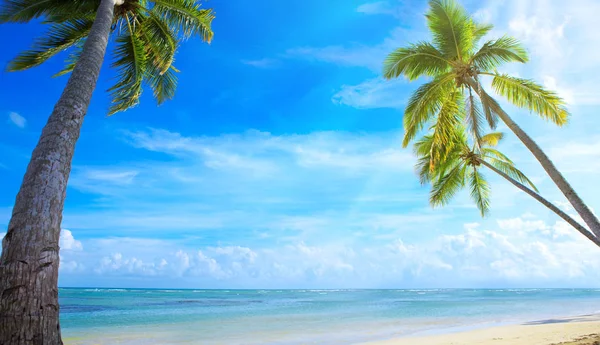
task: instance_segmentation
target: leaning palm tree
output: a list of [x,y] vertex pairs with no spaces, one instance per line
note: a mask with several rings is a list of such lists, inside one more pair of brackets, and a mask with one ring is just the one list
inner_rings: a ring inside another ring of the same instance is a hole
[[494,132],[481,136],[479,142],[469,145],[468,138],[462,127],[457,127],[452,138],[451,148],[442,160],[433,164],[432,148],[434,144],[434,135],[429,134],[414,143],[414,151],[418,159],[415,167],[420,180],[421,184],[431,184],[430,203],[433,207],[444,206],[463,188],[468,188],[471,196],[482,216],[486,216],[489,211],[491,189],[481,170],[487,168],[502,177],[549,209],[594,243],[600,247],[600,240],[584,227],[562,210],[541,196],[535,186],[524,173],[520,171],[508,157],[495,148],[503,137],[501,132]]
[[211,9],[202,9],[196,0],[3,0],[0,4],[0,23],[25,22],[41,17],[49,27],[47,35],[35,41],[33,48],[17,56],[8,66],[9,71],[23,70],[39,65],[58,53],[68,49],[72,52],[60,74],[71,73],[66,86],[51,114],[34,151],[16,199],[6,235],[3,240],[0,268],[0,344],[61,344],[57,284],[59,260],[59,235],[67,184],[76,142],[103,62],[109,39],[114,37],[113,66],[118,72],[117,82],[109,89],[113,100],[108,114],[125,110],[137,104],[145,84],[150,88],[159,104],[173,97],[177,81],[173,64],[174,56],[179,42],[194,35],[208,42],[212,39],[211,22],[214,16]]
[[483,25],[474,21],[464,9],[453,0],[430,0],[426,19],[433,37],[432,42],[419,42],[396,50],[389,54],[384,63],[383,76],[388,79],[404,76],[411,81],[423,76],[433,79],[418,88],[410,99],[405,110],[404,121],[405,134],[403,144],[405,148],[416,136],[427,122],[435,120],[437,124],[433,139],[434,151],[433,162],[442,159],[448,149],[447,142],[451,141],[452,127],[458,126],[462,119],[456,114],[465,102],[470,109],[466,118],[470,131],[477,141],[481,140],[483,128],[486,124],[494,130],[499,119],[506,125],[532,153],[596,237],[600,237],[600,222],[533,139],[505,112],[499,104],[484,88],[481,81],[481,77],[490,77],[493,90],[510,102],[560,126],[567,123],[569,114],[562,99],[555,93],[530,80],[499,73],[496,69],[505,63],[513,62],[526,63],[529,57],[517,39],[506,36],[480,44],[481,39],[492,29],[492,25]]

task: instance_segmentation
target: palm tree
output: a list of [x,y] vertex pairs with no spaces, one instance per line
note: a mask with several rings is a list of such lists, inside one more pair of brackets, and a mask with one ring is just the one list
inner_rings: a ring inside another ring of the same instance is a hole
[[526,63],[529,57],[517,39],[506,36],[480,44],[481,39],[492,29],[492,25],[485,25],[475,22],[463,8],[453,0],[430,0],[426,19],[432,35],[432,42],[418,42],[396,50],[389,54],[384,63],[383,75],[388,79],[404,76],[411,81],[423,76],[433,79],[418,88],[411,97],[405,110],[404,121],[405,135],[403,145],[407,146],[422,129],[425,124],[435,119],[437,125],[433,137],[433,162],[442,159],[449,149],[445,143],[451,142],[452,128],[464,120],[457,114],[465,102],[469,109],[466,119],[468,128],[477,141],[481,140],[485,123],[495,130],[499,118],[511,130],[532,153],[553,181],[585,222],[596,237],[600,237],[600,222],[557,169],[549,158],[529,135],[523,131],[484,88],[480,78],[491,77],[493,90],[510,102],[560,126],[567,123],[569,114],[562,99],[555,93],[530,80],[499,73],[496,69],[505,63],[514,62]]
[[41,17],[49,27],[47,35],[35,41],[33,49],[17,56],[8,66],[9,71],[23,70],[40,64],[61,51],[71,48],[72,53],[62,74],[71,72],[67,85],[53,110],[34,150],[15,202],[7,232],[3,240],[0,267],[0,344],[61,344],[57,282],[59,261],[59,235],[67,184],[76,142],[101,68],[109,39],[114,36],[114,61],[112,65],[118,72],[118,80],[110,89],[113,103],[109,110],[109,114],[125,110],[137,104],[145,84],[150,88],[159,104],[173,97],[177,81],[173,64],[176,49],[180,41],[195,35],[208,42],[212,39],[211,22],[214,17],[212,10],[203,8],[194,0],[4,0],[0,5],[0,23],[25,22]]
[[416,168],[421,184],[431,183],[430,203],[433,207],[444,206],[463,188],[468,187],[472,198],[483,217],[487,215],[489,210],[491,189],[481,171],[484,166],[499,175],[521,190],[529,195],[556,214],[594,243],[600,247],[600,240],[583,226],[559,208],[541,196],[535,186],[514,164],[510,159],[495,148],[503,137],[503,133],[493,132],[482,136],[477,144],[469,145],[467,135],[462,127],[457,127],[453,136],[450,150],[443,159],[432,166],[432,148],[434,144],[434,135],[428,134],[414,144],[414,151],[418,158]]

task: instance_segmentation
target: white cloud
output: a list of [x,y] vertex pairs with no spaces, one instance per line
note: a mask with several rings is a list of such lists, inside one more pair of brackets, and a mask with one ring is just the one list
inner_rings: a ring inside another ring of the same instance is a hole
[[406,80],[402,79],[385,80],[380,78],[375,78],[363,82],[357,85],[350,86],[348,85],[343,85],[340,90],[334,95],[332,99],[335,103],[342,104],[362,109],[375,108],[403,108],[406,104],[408,96]]
[[381,43],[371,46],[360,44],[334,45],[322,47],[303,47],[288,49],[286,53],[288,57],[302,58],[311,61],[318,61],[336,64],[341,66],[354,67],[361,67],[370,69],[378,75],[381,73],[382,65],[385,57],[395,49],[400,47],[405,44],[409,38],[418,39],[425,36],[426,32],[410,31],[403,27],[398,27],[393,29],[387,37],[383,39]]
[[80,241],[76,240],[75,239],[71,231],[66,229],[62,229],[61,232],[60,236],[59,245],[61,250],[82,250],[83,248],[82,244]]
[[409,16],[414,15],[415,11],[421,10],[420,9],[416,9],[406,0],[402,1],[394,0],[385,0],[383,1],[379,1],[366,3],[359,6],[356,10],[357,12],[362,13],[369,15],[388,15],[404,19]]
[[[71,231],[66,229],[62,229],[59,240],[59,245],[61,250],[82,250],[83,248],[82,243],[75,239]],[[2,240],[7,233],[2,232],[4,233],[0,233],[0,240]]]
[[25,118],[19,114],[15,112],[10,112],[9,115],[9,121],[16,126],[20,128],[24,128],[26,126],[26,122],[27,122]]
[[530,1],[510,0],[502,2],[489,0],[477,12],[487,21],[497,25],[492,34],[496,37],[506,33],[514,36],[522,41],[531,54],[531,61],[525,65],[515,67],[525,75],[544,82],[548,87],[554,87],[572,105],[596,105],[600,103],[600,99],[594,91],[596,77],[595,67],[600,56],[600,49],[597,44],[589,44],[598,41],[597,33],[589,28],[595,27],[597,19],[595,15],[600,9],[600,3],[594,0],[575,0],[568,3],[554,0],[542,0]]
[[[355,134],[336,132],[318,132],[302,135],[286,135],[276,136],[269,133],[250,130],[245,133],[218,137],[184,137],[179,134],[163,130],[151,130],[149,131],[129,132],[128,136],[134,146],[154,151],[166,152],[175,155],[189,155],[200,158],[207,168],[221,170],[243,170],[245,174],[252,171],[258,175],[269,176],[291,166],[295,169],[299,166],[304,168],[333,167],[343,167],[351,171],[359,171],[407,168],[401,163],[407,163],[411,158],[411,154],[398,151],[399,137],[390,137],[389,133],[367,134]],[[273,164],[274,159],[280,160],[279,164]]]
[[277,67],[280,63],[279,60],[274,59],[270,58],[261,58],[263,59],[251,60],[241,60],[242,63],[248,65],[258,68],[266,69],[271,68]]
[[[392,287],[430,286],[443,287],[488,286],[492,282],[516,286],[591,286],[600,278],[600,253],[594,245],[567,226],[564,230],[571,234],[558,241],[543,233],[549,229],[556,229],[557,225],[550,225],[540,220],[500,219],[496,229],[481,229],[481,225],[469,223],[464,225],[465,230],[456,234],[434,236],[424,241],[406,240],[401,237],[379,242],[329,243],[311,244],[301,241],[274,247],[229,245],[175,248],[184,244],[166,240],[124,239],[125,245],[117,238],[105,243],[95,239],[89,243],[89,248],[98,248],[99,252],[90,252],[84,265],[71,261],[65,261],[64,270],[71,274],[91,273],[100,276],[159,277],[177,282],[196,282],[198,278],[207,286],[256,287]],[[112,249],[116,250],[108,255],[103,252]],[[94,267],[91,271],[84,267]]]
[[129,184],[133,182],[134,178],[138,175],[138,171],[114,171],[103,169],[87,169],[84,173],[88,179],[101,181],[108,182],[116,184]]

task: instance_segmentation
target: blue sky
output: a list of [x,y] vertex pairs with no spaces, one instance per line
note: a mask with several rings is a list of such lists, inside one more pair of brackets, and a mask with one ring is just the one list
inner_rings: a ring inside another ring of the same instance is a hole
[[[114,75],[106,61],[77,146],[63,220],[60,286],[251,288],[313,287],[481,287],[504,286],[598,286],[600,253],[555,216],[501,180],[487,173],[493,189],[492,214],[484,220],[463,193],[447,208],[432,210],[427,203],[427,188],[420,186],[411,166],[415,163],[410,151],[400,147],[402,109],[410,93],[422,82],[385,81],[380,78],[381,61],[393,49],[428,37],[424,21],[425,1],[307,1],[273,2],[209,2],[218,15],[214,22],[215,40],[210,46],[193,39],[182,45],[176,59],[180,80],[176,98],[158,108],[147,91],[138,107],[107,119],[107,90]],[[535,79],[556,90],[569,102],[573,117],[568,127],[558,129],[518,109],[505,105],[523,127],[536,138],[592,208],[600,203],[600,189],[595,182],[600,163],[600,137],[597,133],[598,86],[599,37],[594,25],[600,5],[593,0],[577,0],[567,5],[557,0],[463,1],[479,19],[497,25],[490,38],[508,33],[522,40],[531,54],[531,64],[507,67],[502,71]],[[42,66],[22,73],[0,73],[0,227],[6,230],[12,206],[30,154],[66,79],[50,77],[62,67],[62,58],[55,58]],[[501,147],[538,185],[543,193],[572,213],[552,183],[511,134]],[[3,66],[45,29],[40,25],[0,25],[4,48],[0,54]]]

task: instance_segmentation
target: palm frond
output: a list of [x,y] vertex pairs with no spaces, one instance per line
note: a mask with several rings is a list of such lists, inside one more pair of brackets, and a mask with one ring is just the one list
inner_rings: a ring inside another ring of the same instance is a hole
[[484,116],[480,102],[475,98],[470,88],[469,90],[469,94],[465,101],[466,107],[466,121],[470,131],[473,135],[475,139],[475,145],[479,146],[481,141],[483,128]]
[[168,70],[163,73],[161,73],[155,65],[150,65],[147,70],[146,79],[149,85],[153,91],[153,94],[157,101],[159,105],[166,101],[171,99],[174,97],[177,84],[177,76],[176,74],[177,70],[174,66],[170,66]]
[[493,132],[485,135],[481,137],[480,141],[483,147],[484,146],[493,147],[498,145],[500,141],[504,138],[504,134],[500,132]]
[[118,37],[116,41],[116,46],[115,53],[116,59],[111,67],[117,68],[118,76],[118,80],[116,84],[108,89],[111,93],[113,105],[109,108],[109,115],[128,109],[138,104],[142,91],[142,82],[146,74],[147,58],[144,42],[139,36],[138,32],[132,29],[131,24],[128,23],[128,32]]
[[4,0],[0,5],[0,23],[17,22],[23,23],[41,17],[48,16],[65,17],[74,18],[73,13],[81,13],[81,8],[89,6],[90,0]]
[[434,46],[426,42],[421,42],[405,48],[398,48],[387,56],[384,62],[383,75],[386,79],[396,78],[402,75],[406,76],[409,80],[414,80],[421,76],[436,76],[448,72],[450,68],[450,64]]
[[449,153],[454,149],[457,144],[460,144],[459,131],[456,130],[461,128],[464,117],[464,111],[461,110],[461,105],[463,104],[462,93],[456,90],[445,98],[441,108],[437,115],[437,119],[432,136],[431,153],[431,169],[440,162],[444,161]]
[[77,43],[73,48],[73,51],[69,55],[69,56],[65,61],[65,67],[60,71],[51,77],[58,77],[72,72],[80,58],[83,48],[86,39],[84,38]]
[[440,52],[449,60],[464,60],[470,53],[473,47],[474,41],[474,33],[473,22],[463,7],[453,0],[429,0],[429,10],[426,15],[428,25],[433,34],[433,41]]
[[73,20],[55,24],[50,26],[47,35],[36,40],[32,49],[21,53],[8,64],[7,71],[19,71],[31,68],[39,65],[58,53],[71,47],[87,36],[93,23],[93,19],[83,19]]
[[555,92],[547,90],[545,88],[531,80],[513,77],[503,74],[493,74],[492,86],[497,93],[503,96],[510,102],[519,107],[527,109],[560,126],[566,124],[570,115],[565,106],[564,100],[558,96]]
[[450,201],[464,185],[466,166],[459,164],[457,165],[434,182],[430,194],[430,204],[434,207],[443,206],[449,203]]
[[496,111],[495,105],[497,104],[494,99],[485,92],[482,87],[479,81],[477,81],[477,88],[479,88],[477,93],[479,97],[485,116],[487,122],[491,129],[494,130],[496,129],[498,122],[498,115]]
[[471,59],[471,64],[482,71],[492,71],[503,64],[511,62],[517,62],[524,63],[528,61],[528,56],[526,51],[517,39],[509,36],[505,36],[495,40],[486,42],[473,56]]
[[155,5],[151,10],[166,22],[173,29],[176,34],[181,34],[185,39],[197,34],[205,41],[210,43],[213,36],[213,32],[211,28],[211,23],[215,16],[212,9],[201,9],[200,3],[195,0],[154,0]]
[[505,155],[499,151],[495,149],[488,147],[483,147],[481,150],[481,155],[484,160],[493,159],[501,160],[510,164],[513,164],[512,160],[511,160]]
[[157,67],[159,75],[168,71],[173,62],[175,53],[177,46],[177,39],[172,31],[167,24],[152,12],[150,12],[149,16],[143,19],[141,31],[141,37],[144,41],[150,61]]
[[404,130],[403,147],[407,147],[410,142],[429,120],[433,118],[441,108],[446,98],[455,85],[455,78],[453,73],[446,73],[421,86],[413,93],[408,102],[403,119],[404,123]]
[[491,190],[487,181],[483,175],[475,167],[470,173],[468,177],[469,181],[470,191],[471,196],[477,207],[480,211],[482,217],[485,217],[489,211],[490,201],[489,199]]
[[[422,185],[433,181],[443,175],[457,164],[461,162],[460,156],[462,149],[460,143],[456,143],[451,146],[451,149],[444,160],[433,163],[431,158],[433,141],[433,135],[429,134],[414,143],[413,149],[418,159],[415,165],[415,170]],[[432,169],[432,164],[435,167]]]
[[529,185],[534,191],[539,192],[537,188],[529,178],[512,164],[508,162],[498,159],[490,158],[486,160],[496,168],[515,180],[523,184]]
[[473,22],[473,35],[474,45],[476,44],[486,35],[493,29],[493,25],[491,24],[483,24],[475,22]]

